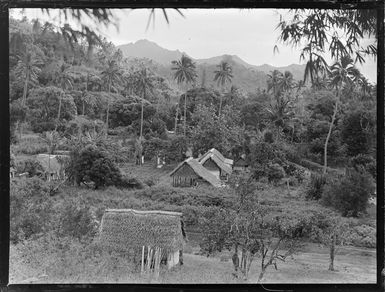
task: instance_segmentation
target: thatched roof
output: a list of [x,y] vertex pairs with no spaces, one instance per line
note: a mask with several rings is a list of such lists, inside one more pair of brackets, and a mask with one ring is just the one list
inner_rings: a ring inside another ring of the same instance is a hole
[[61,170],[61,165],[58,160],[56,156],[57,155],[42,154],[38,154],[36,157],[37,161],[41,164],[45,172],[51,173],[55,173]]
[[162,211],[141,211],[130,209],[107,209],[103,215],[100,232],[100,241],[101,245],[117,251],[127,251],[133,248],[142,248],[142,246],[146,246],[159,247],[168,252],[171,251],[181,250],[183,247],[183,238],[181,222],[182,213]]
[[218,167],[228,174],[231,174],[232,170],[231,164],[232,165],[233,164],[233,160],[225,158],[224,157],[219,151],[213,148],[212,148],[201,157],[199,158],[199,162],[203,165],[207,160],[211,159],[215,162]]
[[189,157],[189,158],[180,163],[170,174],[171,177],[178,169],[179,169],[184,165],[186,164],[190,166],[197,175],[212,185],[216,187],[222,186],[221,185],[221,181],[201,164],[195,159],[191,157]]

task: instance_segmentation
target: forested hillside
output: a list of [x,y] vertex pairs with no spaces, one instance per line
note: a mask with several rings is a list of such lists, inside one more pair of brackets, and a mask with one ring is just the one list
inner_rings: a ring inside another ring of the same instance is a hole
[[[249,66],[235,55],[205,60],[195,60],[178,51],[163,52],[163,62],[144,58],[129,58],[109,40],[71,31],[69,24],[62,28],[52,24],[11,17],[9,22],[10,62],[9,68],[11,140],[10,195],[12,279],[16,282],[31,277],[36,282],[89,282],[103,278],[107,282],[150,282],[139,270],[144,264],[144,244],[139,243],[142,259],[137,261],[138,249],[133,250],[133,262],[121,264],[132,254],[106,250],[98,241],[103,217],[107,209],[129,209],[179,212],[175,227],[184,242],[185,263],[170,271],[162,269],[160,281],[226,281],[230,283],[262,282],[276,274],[283,281],[301,278],[302,282],[367,280],[375,266],[374,249],[376,245],[376,84],[370,84],[357,68],[350,54],[336,54],[332,64],[321,66],[320,55],[315,64],[309,61],[305,67],[296,65],[276,69],[267,65]],[[333,263],[339,246],[346,252],[336,259],[336,270]],[[149,271],[152,267],[149,251],[145,262]],[[350,254],[349,248],[368,248]],[[323,13],[336,13],[348,18],[343,10]],[[173,255],[183,255],[182,249],[175,249]],[[166,260],[157,255],[157,265]],[[211,269],[214,261],[219,270]],[[293,261],[297,254],[302,261]]]

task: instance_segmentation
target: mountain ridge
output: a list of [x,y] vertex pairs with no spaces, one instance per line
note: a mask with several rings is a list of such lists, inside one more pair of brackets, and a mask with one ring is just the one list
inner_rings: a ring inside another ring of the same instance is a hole
[[[266,89],[267,85],[267,74],[274,70],[278,70],[282,72],[289,70],[293,75],[294,79],[299,80],[303,78],[305,65],[295,64],[291,64],[287,66],[276,67],[268,64],[257,65],[249,64],[237,55],[225,54],[208,58],[194,58],[185,52],[178,50],[171,50],[164,48],[152,41],[146,39],[142,39],[135,42],[117,46],[122,52],[125,57],[129,58],[144,58],[149,59],[158,64],[158,73],[162,76],[172,81],[171,61],[179,59],[184,55],[188,56],[196,63],[197,67],[198,81],[202,80],[208,74],[214,74],[217,65],[223,60],[229,62],[232,67],[234,76],[232,83],[248,92],[254,92],[257,88]],[[212,79],[206,80],[207,84],[216,86]]]

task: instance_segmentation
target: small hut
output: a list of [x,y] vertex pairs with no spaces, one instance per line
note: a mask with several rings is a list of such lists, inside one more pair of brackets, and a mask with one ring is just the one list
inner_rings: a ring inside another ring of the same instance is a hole
[[100,242],[101,246],[117,252],[132,253],[136,255],[140,254],[141,271],[155,269],[159,268],[161,262],[166,263],[168,268],[175,266],[180,262],[184,243],[184,233],[182,219],[181,220],[182,213],[162,211],[141,211],[130,209],[107,209],[104,214],[102,219],[100,231]]
[[173,187],[189,187],[203,185],[211,185],[217,187],[221,186],[221,181],[214,175],[208,170],[204,167],[194,158],[190,157],[178,165],[170,174],[173,179]]
[[36,157],[37,161],[42,165],[47,180],[55,180],[63,178],[65,175],[65,161],[69,159],[69,155],[58,155],[42,154],[38,154]]
[[235,160],[233,166],[233,170],[237,172],[244,171],[246,171],[248,168],[248,162],[247,164],[245,155],[242,155],[242,156]]
[[201,157],[199,159],[199,163],[201,164],[213,174],[218,178],[222,180],[227,180],[229,176],[230,176],[232,172],[232,168],[233,160],[225,158],[219,151],[214,148],[212,148]]

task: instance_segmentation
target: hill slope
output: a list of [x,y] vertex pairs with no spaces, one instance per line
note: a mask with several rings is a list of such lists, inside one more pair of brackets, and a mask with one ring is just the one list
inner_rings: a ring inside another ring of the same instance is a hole
[[[304,69],[304,65],[293,64],[285,67],[276,67],[266,64],[258,66],[249,64],[236,55],[226,55],[216,56],[204,59],[193,59],[197,66],[197,75],[198,73],[197,84],[199,85],[203,83],[208,87],[217,85],[213,82],[216,65],[223,60],[229,62],[232,67],[234,76],[232,84],[237,86],[247,92],[254,92],[257,88],[266,89],[267,74],[274,70],[278,70],[282,72],[287,70],[293,73],[294,79],[299,80],[303,78]],[[176,84],[173,80],[173,73],[171,69],[171,61],[180,59],[183,54],[188,56],[188,54],[175,50],[170,50],[163,48],[155,43],[147,40],[139,40],[137,42],[119,46],[124,56],[131,59],[138,58],[145,58],[153,61],[154,65],[154,70],[163,77],[169,80],[171,84]]]

